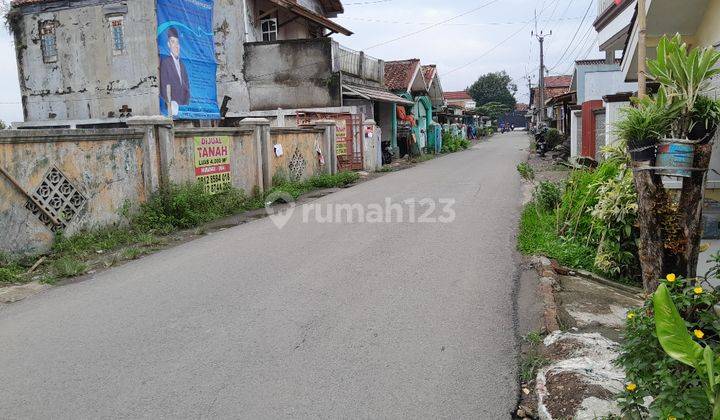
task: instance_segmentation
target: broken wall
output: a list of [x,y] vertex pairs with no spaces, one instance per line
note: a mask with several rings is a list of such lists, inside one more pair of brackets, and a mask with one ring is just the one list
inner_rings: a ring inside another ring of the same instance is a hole
[[332,42],[330,38],[315,39],[291,40],[274,42],[252,43],[245,44],[244,73],[250,97],[250,111],[267,110],[275,110],[279,108],[287,108],[289,103],[295,108],[310,108],[337,107],[342,105],[340,76],[340,72],[333,72]]
[[[55,2],[22,7],[22,14],[11,19],[11,26],[14,33],[25,121],[76,120],[106,118],[120,115],[120,109],[126,106],[136,115],[156,115],[159,111],[158,88],[158,55],[155,35],[156,31],[155,1],[151,0],[135,0],[128,2],[83,1],[81,7],[68,2]],[[46,21],[54,21],[58,60],[46,63],[43,58],[39,25]],[[123,16],[125,50],[118,54],[113,53],[112,35],[109,18],[113,16]]]

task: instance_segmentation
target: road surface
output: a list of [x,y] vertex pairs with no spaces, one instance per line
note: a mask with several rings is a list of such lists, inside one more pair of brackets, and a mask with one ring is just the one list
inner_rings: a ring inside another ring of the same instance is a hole
[[[467,151],[444,157],[358,185],[314,202],[321,205],[358,204],[369,210],[372,204],[401,203],[409,199],[454,199],[455,220],[448,224],[441,204],[430,217],[442,217],[446,223],[411,223],[406,218],[403,223],[319,223],[298,208],[282,230],[268,218],[219,232],[96,275],[85,281],[59,287],[0,309],[0,418],[451,418],[508,419],[516,401],[517,344],[513,295],[518,274],[514,240],[520,210],[521,182],[515,168],[525,155],[526,133],[499,135]],[[425,209],[406,204],[403,211]]]

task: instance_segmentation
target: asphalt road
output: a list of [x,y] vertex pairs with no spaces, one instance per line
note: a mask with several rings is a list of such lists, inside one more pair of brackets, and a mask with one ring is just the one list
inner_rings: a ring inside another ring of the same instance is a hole
[[[307,224],[299,207],[282,231],[268,218],[219,232],[94,276],[86,281],[59,287],[0,309],[0,418],[451,418],[508,419],[516,401],[517,344],[513,295],[518,274],[514,237],[520,211],[521,189],[515,166],[523,159],[527,136],[522,132],[498,136],[467,151],[450,155],[370,181],[319,200],[315,204],[359,204],[374,211],[389,198],[396,204],[408,199],[454,199],[455,220],[448,223],[409,223],[411,205],[404,205],[404,223],[317,223],[311,213]],[[429,217],[452,216],[439,206]],[[416,205],[417,217],[426,212]]]

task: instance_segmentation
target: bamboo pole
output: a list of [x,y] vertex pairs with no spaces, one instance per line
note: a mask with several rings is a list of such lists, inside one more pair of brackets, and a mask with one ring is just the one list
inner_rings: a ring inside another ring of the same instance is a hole
[[638,97],[643,98],[647,95],[646,80],[646,35],[647,29],[645,0],[638,0],[638,15],[637,13],[638,28]]

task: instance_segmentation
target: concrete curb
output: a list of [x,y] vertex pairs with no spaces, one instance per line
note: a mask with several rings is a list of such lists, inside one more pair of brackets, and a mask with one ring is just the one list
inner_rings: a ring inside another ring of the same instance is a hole
[[541,278],[538,287],[538,293],[543,301],[543,307],[544,307],[542,324],[547,334],[551,333],[560,329],[558,313],[558,306],[555,297],[555,290],[558,285],[558,277],[556,272],[553,268],[551,261],[545,257],[534,257],[531,262]]
[[642,296],[645,292],[640,288],[639,288],[611,281],[593,273],[578,269],[566,269],[570,275],[574,275],[580,277],[599,283],[603,285],[623,291],[629,293]]

